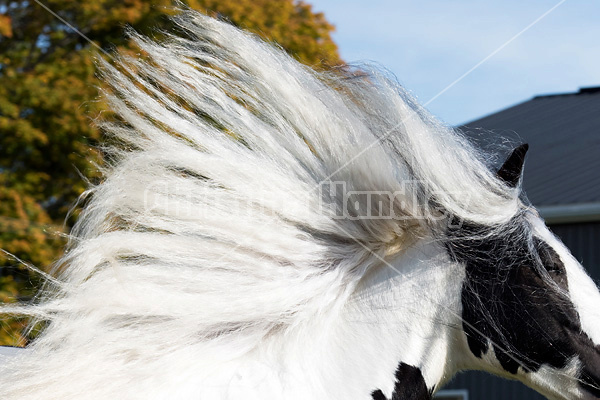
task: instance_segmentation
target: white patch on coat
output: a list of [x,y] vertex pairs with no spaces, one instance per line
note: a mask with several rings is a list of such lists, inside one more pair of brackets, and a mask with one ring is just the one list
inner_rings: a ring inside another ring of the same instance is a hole
[[530,216],[530,220],[535,230],[536,235],[545,240],[559,256],[565,267],[567,275],[567,279],[569,290],[569,295],[579,316],[582,329],[588,335],[595,345],[600,345],[600,292],[592,279],[578,261],[573,256],[563,243],[554,236],[544,224],[542,220],[534,216]]
[[384,264],[363,280],[344,312],[335,355],[346,359],[340,373],[346,376],[347,386],[352,387],[359,385],[358,389],[362,392],[379,389],[390,399],[396,380],[394,374],[400,362],[419,368],[429,390],[433,387],[437,389],[454,374],[458,358],[453,349],[457,348],[458,336],[462,332],[460,295],[464,274],[464,266],[450,262],[445,251],[439,244],[429,240],[423,240],[395,259],[390,260],[392,268]]
[[[592,399],[581,387],[576,379],[573,379],[574,376],[579,376],[581,369],[581,363],[576,355],[570,360],[565,368],[561,369],[557,369],[543,364],[537,372],[526,374],[527,378],[524,382],[535,389],[542,394],[550,399]],[[524,374],[521,370],[521,375]]]

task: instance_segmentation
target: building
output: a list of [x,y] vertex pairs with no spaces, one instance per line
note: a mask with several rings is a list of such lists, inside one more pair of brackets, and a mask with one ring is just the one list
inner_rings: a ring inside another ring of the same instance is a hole
[[[523,186],[528,199],[536,207],[550,228],[570,248],[572,253],[584,266],[596,282],[600,283],[600,87],[590,87],[571,93],[537,96],[532,99],[463,125],[459,129],[481,147],[488,150],[505,149],[504,154],[508,152],[507,142],[530,144],[524,168]],[[480,372],[469,372],[458,375],[440,395],[439,399],[492,400],[543,400],[542,396],[518,382],[505,380]],[[504,160],[498,159],[498,166]]]

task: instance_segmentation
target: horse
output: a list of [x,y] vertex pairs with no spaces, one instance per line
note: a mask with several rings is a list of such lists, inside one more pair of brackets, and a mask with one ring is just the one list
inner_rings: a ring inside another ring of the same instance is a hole
[[42,299],[25,306],[5,306],[1,312],[26,314],[45,327],[37,338],[16,356],[5,358],[0,370],[1,399],[296,399],[427,400],[459,371],[474,369],[521,381],[551,399],[599,399],[600,391],[600,293],[594,283],[564,245],[549,230],[520,189],[527,145],[518,145],[498,169],[495,156],[474,147],[464,135],[434,118],[388,74],[368,65],[319,73],[295,61],[279,48],[224,22],[185,9],[174,19],[178,30],[159,42],[131,33],[140,50],[139,56],[115,55],[116,62],[101,61],[104,80],[111,86],[103,92],[117,118],[100,123],[109,138],[103,181],[86,192],[83,208],[66,251],[47,280]]

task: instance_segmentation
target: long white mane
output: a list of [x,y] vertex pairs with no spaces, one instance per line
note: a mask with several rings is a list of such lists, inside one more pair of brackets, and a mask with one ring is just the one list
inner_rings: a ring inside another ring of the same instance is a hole
[[[40,338],[32,343],[33,351],[19,360],[19,366],[0,369],[0,398],[38,398],[39,393],[73,396],[102,381],[106,398],[123,398],[127,386],[158,373],[167,385],[253,352],[272,337],[284,337],[287,344],[316,324],[324,329],[352,294],[362,276],[383,258],[407,248],[415,237],[435,234],[441,217],[448,215],[490,226],[509,221],[519,207],[518,190],[503,185],[465,138],[428,115],[395,81],[372,69],[318,73],[295,61],[278,48],[228,24],[188,11],[175,19],[182,32],[159,44],[134,34],[141,51],[140,58],[121,58],[116,66],[104,63],[104,77],[113,89],[105,94],[121,122],[103,124],[114,143],[103,183],[89,190],[89,200],[72,234],[70,248],[57,266],[57,280],[49,285],[46,299],[24,310],[48,325]],[[394,212],[395,218],[360,218],[362,211],[376,208],[362,197],[365,192],[375,192],[375,198]],[[136,390],[152,399],[156,384],[136,385]],[[162,370],[169,365],[178,365],[179,371]]]

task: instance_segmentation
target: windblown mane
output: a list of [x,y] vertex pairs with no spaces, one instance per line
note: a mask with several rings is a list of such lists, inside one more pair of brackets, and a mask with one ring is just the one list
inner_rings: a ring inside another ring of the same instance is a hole
[[[479,153],[460,134],[438,122],[423,109],[396,82],[375,69],[348,69],[322,74],[296,62],[278,48],[232,26],[187,10],[175,19],[182,33],[158,44],[133,33],[142,53],[141,58],[121,58],[116,66],[104,63],[104,77],[113,89],[105,94],[121,122],[103,124],[114,143],[103,183],[89,190],[89,201],[75,228],[69,249],[58,265],[59,277],[45,300],[26,311],[49,324],[42,336],[31,345],[37,350],[14,375],[12,390],[23,392],[35,382],[43,388],[43,370],[51,369],[66,377],[74,370],[92,368],[100,374],[106,368],[124,381],[111,381],[106,390],[126,384],[131,361],[143,369],[160,369],[166,359],[189,359],[189,365],[209,365],[216,359],[232,359],[253,349],[268,335],[290,335],[312,321],[325,321],[336,314],[367,270],[391,253],[402,251],[416,236],[444,234],[439,222],[449,216],[491,228],[510,221],[519,208],[518,192],[497,179]],[[379,193],[377,199],[394,211],[395,218],[359,218],[369,208],[361,192],[398,193],[394,198]],[[72,394],[85,387],[86,382],[72,382]],[[358,209],[343,217],[348,204],[360,204]]]

